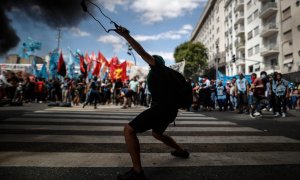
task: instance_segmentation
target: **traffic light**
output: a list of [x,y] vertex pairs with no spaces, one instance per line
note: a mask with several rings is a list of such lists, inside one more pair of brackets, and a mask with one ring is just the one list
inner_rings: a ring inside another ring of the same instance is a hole
[[236,59],[235,55],[232,55],[232,62],[235,63]]

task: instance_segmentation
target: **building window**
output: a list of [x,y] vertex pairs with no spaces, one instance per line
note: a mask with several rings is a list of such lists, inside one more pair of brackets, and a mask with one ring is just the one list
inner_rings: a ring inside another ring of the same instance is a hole
[[292,30],[291,29],[289,30],[284,32],[283,35],[283,41],[287,41],[292,39]]
[[252,13],[249,17],[248,15],[247,22],[248,24],[252,22]]
[[278,60],[276,59],[271,59],[270,61],[271,63],[272,68],[273,67],[278,65]]
[[249,0],[247,3],[247,9],[251,9],[250,8],[252,4],[252,0]]
[[252,56],[253,54],[253,48],[249,48],[251,49],[248,49],[248,57]]
[[250,40],[253,36],[252,31],[248,32],[248,40]]
[[284,20],[290,17],[291,17],[291,8],[290,7],[286,8],[286,9],[282,11],[282,19]]
[[255,29],[254,27],[254,36],[258,35],[259,33],[259,27],[258,25]]
[[253,14],[254,18],[253,19],[257,18],[259,14],[258,8]]
[[249,66],[249,73],[252,73],[253,71],[253,65]]
[[260,47],[258,43],[254,48],[255,50],[255,54],[258,54],[260,50],[259,47]]

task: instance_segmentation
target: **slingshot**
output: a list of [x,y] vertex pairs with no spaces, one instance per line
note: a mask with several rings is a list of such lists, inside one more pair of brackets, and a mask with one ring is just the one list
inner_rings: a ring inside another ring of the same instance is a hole
[[[109,20],[111,24],[114,24],[115,28],[121,27],[109,17],[105,14],[103,12],[101,8],[97,5],[89,0],[82,0],[81,5],[82,8],[84,12],[87,12],[93,19],[99,23],[101,27],[105,30],[105,32],[109,33],[110,31],[114,31],[117,29],[106,29],[102,23],[89,12],[85,2],[86,1],[98,8],[102,15]],[[128,32],[129,34],[129,31]]]

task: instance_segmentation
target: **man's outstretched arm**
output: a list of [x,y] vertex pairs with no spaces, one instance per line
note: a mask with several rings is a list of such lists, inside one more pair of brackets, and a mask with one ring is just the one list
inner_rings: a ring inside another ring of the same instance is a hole
[[142,58],[145,61],[150,65],[153,66],[155,65],[155,61],[153,57],[143,49],[143,48],[129,33],[127,29],[120,26],[118,26],[115,31],[117,33],[126,39],[127,41],[132,47]]

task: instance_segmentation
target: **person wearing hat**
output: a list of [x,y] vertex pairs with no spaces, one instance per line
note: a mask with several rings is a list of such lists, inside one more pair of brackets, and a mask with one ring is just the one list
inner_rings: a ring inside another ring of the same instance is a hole
[[174,95],[172,96],[174,89],[170,88],[174,86],[170,80],[169,72],[162,57],[157,55],[151,55],[143,49],[143,47],[130,35],[128,30],[120,26],[117,26],[116,33],[123,37],[142,58],[145,62],[149,64],[150,68],[147,79],[148,84],[148,88],[152,96],[152,100],[151,107],[140,114],[127,124],[124,127],[124,131],[125,141],[132,161],[133,167],[127,172],[123,174],[119,174],[117,178],[118,180],[141,179],[145,179],[140,156],[140,145],[137,137],[137,133],[142,133],[149,130],[152,130],[152,136],[175,150],[171,152],[171,155],[182,158],[189,158],[189,152],[178,145],[174,139],[164,133],[169,124],[174,121],[177,115],[178,109]]

